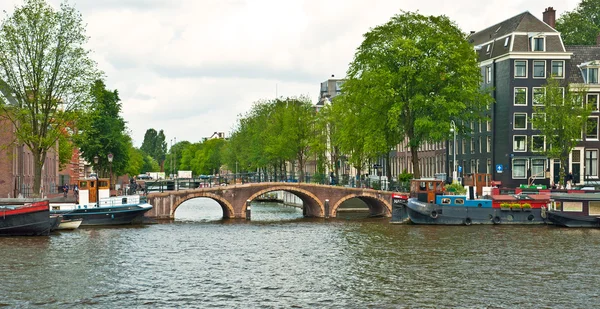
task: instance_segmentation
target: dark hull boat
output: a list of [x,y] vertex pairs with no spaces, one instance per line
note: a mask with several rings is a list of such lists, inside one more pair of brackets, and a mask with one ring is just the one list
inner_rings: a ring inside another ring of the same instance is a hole
[[78,203],[51,203],[51,213],[61,215],[64,220],[81,220],[80,226],[93,226],[122,225],[142,223],[144,214],[153,207],[138,195],[110,196],[110,188],[108,179],[104,179],[91,178],[79,180],[79,199]]
[[548,220],[552,223],[558,226],[571,227],[588,227],[600,228],[600,194],[584,193],[564,193],[562,194],[552,194],[549,208],[547,212]]
[[27,236],[48,235],[56,222],[56,219],[50,217],[49,210],[49,203],[47,200],[41,201],[27,201],[20,199],[15,199],[12,205],[5,205],[10,202],[3,198],[2,204],[6,204],[0,206],[0,236]]
[[448,195],[444,192],[442,180],[412,180],[411,185],[411,195],[406,204],[406,210],[411,222],[417,224],[450,225],[495,224],[546,224],[544,208],[549,200],[549,195],[495,195],[487,199],[478,199],[468,198],[464,195]]
[[149,204],[140,204],[138,205],[129,205],[106,207],[97,207],[77,209],[63,213],[62,215],[65,219],[72,220],[82,219],[81,226],[110,225],[120,225],[142,223],[144,214],[152,208]]

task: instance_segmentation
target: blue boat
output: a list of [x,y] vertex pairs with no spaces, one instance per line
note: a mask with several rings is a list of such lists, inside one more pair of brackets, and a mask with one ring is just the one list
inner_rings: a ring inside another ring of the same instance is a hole
[[[493,224],[542,224],[546,222],[541,209],[549,202],[549,195],[499,195],[486,198],[475,198],[465,195],[455,195],[447,194],[444,189],[444,182],[440,180],[412,180],[411,185],[411,194],[406,204],[406,209],[411,222],[417,224],[454,225]],[[509,207],[500,207],[505,205]]]
[[50,214],[61,214],[65,220],[71,220],[82,219],[81,226],[116,225],[135,224],[142,223],[144,215],[146,212],[152,209],[152,205],[149,204],[139,195],[110,196],[110,187],[108,179],[88,178],[79,181],[79,195],[77,203],[50,203]]

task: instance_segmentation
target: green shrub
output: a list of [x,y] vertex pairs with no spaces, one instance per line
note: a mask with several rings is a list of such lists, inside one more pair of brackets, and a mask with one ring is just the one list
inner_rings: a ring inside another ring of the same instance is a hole
[[500,205],[501,208],[510,208],[511,204],[506,202],[502,203]]
[[523,203],[525,204],[522,204],[522,208],[527,209],[531,209],[531,204],[527,203]]
[[448,192],[454,192],[455,194],[462,195],[466,194],[466,189],[459,183],[453,183],[445,186],[445,190]]
[[511,208],[518,208],[518,209],[522,208],[521,204],[517,203],[512,203],[511,206]]

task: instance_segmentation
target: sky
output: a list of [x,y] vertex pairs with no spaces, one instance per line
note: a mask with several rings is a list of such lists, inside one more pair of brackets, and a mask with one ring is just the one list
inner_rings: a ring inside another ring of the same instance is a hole
[[[174,141],[198,142],[216,132],[224,132],[228,137],[234,129],[238,119],[250,110],[254,102],[277,97],[308,96],[315,104],[318,98],[320,83],[331,77],[343,78],[356,50],[369,30],[388,21],[391,17],[404,11],[418,12],[424,15],[446,15],[465,32],[482,30],[527,10],[541,20],[544,9],[552,5],[558,17],[565,12],[575,9],[580,0],[484,0],[303,0],[71,0],[67,2],[81,12],[89,38],[88,47],[92,52],[91,56],[104,73],[107,89],[118,90],[122,103],[124,117],[136,148],[141,146],[146,129],[164,130],[168,146]],[[0,0],[0,9],[10,14],[23,0]],[[53,7],[57,8],[62,0],[47,0]]]

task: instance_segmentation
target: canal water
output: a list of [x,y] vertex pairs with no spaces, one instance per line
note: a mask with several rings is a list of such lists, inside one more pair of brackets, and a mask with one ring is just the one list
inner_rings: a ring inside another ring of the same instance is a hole
[[0,238],[0,307],[19,308],[350,308],[595,308],[600,300],[600,268],[597,260],[600,255],[600,229],[567,229],[543,226],[458,226],[454,227],[401,225],[390,225],[387,218],[366,219],[364,214],[343,214],[337,219],[303,219],[300,209],[270,204],[253,205],[253,221],[223,221],[217,203],[206,199],[196,199],[187,202],[178,209],[175,222],[123,228],[86,228],[45,237]]

